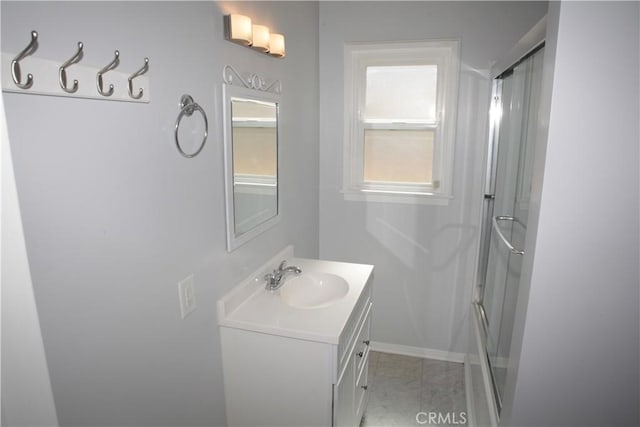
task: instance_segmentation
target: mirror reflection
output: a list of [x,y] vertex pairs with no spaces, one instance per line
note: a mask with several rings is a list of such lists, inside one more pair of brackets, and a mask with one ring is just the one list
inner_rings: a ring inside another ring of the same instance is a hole
[[275,225],[279,220],[278,149],[279,126],[278,116],[280,93],[272,93],[265,90],[235,86],[228,82],[223,85],[224,147],[226,217],[227,229],[227,250],[232,251]]
[[277,215],[278,211],[277,166],[277,103],[243,98],[231,98],[233,178],[234,233],[236,237],[245,233]]

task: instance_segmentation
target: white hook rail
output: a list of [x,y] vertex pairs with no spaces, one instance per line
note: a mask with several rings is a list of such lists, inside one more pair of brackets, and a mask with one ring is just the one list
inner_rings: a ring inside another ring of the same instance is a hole
[[[83,56],[83,43],[78,41],[78,50],[74,56],[66,60],[56,61],[32,56],[38,48],[38,35],[37,31],[31,31],[31,41],[27,47],[17,54],[13,53],[2,53],[1,60],[2,92],[95,99],[142,103],[148,103],[150,99],[150,80],[145,74],[149,69],[149,59],[145,57],[143,67],[132,73],[126,73],[114,70],[119,64],[119,51],[115,50],[115,58],[109,64],[102,68],[94,67],[79,63]],[[134,95],[132,79],[135,79],[138,90]],[[24,69],[28,71],[27,77],[23,79]],[[73,82],[69,87],[68,80]]]
[[56,61],[34,57],[28,57],[22,60],[22,64],[33,76],[33,83],[28,89],[22,89],[13,82],[11,71],[11,63],[16,54],[2,53],[2,91],[16,93],[81,98],[127,102],[144,103],[150,103],[150,81],[147,75],[136,76],[135,81],[138,88],[143,89],[136,96],[141,94],[140,99],[129,95],[129,78],[131,73],[126,73],[115,70],[110,71],[104,75],[105,84],[107,88],[113,83],[113,95],[106,97],[99,93],[96,87],[96,77],[101,68],[80,64],[76,64],[66,70],[69,81],[78,81],[78,89],[74,92],[65,92],[59,82],[59,69],[63,61]]

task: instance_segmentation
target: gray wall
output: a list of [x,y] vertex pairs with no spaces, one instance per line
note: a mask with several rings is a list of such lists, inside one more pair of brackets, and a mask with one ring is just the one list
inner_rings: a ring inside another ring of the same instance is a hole
[[[466,353],[467,331],[466,320],[475,272],[487,122],[490,93],[489,69],[493,60],[500,58],[546,13],[546,2],[516,2],[322,2],[320,6],[320,203],[320,255],[324,258],[376,264],[374,291],[373,339],[380,342],[462,353]],[[455,38],[461,40],[461,66],[455,147],[454,198],[447,207],[345,201],[341,193],[343,140],[343,46],[344,42],[442,39]]]
[[639,6],[637,2],[563,2],[550,5],[545,63],[547,85],[543,91],[543,123],[548,124],[548,140],[536,157],[532,198],[529,234],[535,238],[527,240],[518,309],[512,346],[515,364],[510,367],[507,379],[502,426],[540,426],[639,425],[640,419],[638,404],[640,400],[639,283],[639,131]]
[[[114,48],[121,49],[121,71],[135,71],[144,57],[150,57],[151,103],[138,104],[4,93],[4,97],[27,248],[54,396],[61,425],[222,425],[225,418],[218,329],[214,302],[225,292],[287,244],[294,244],[299,256],[318,256],[318,115],[317,4],[308,2],[263,3],[165,2],[2,2],[2,52],[16,52],[26,45],[32,28],[40,32],[38,57],[63,61],[69,57],[80,39],[85,45],[84,64],[101,67],[111,60]],[[280,160],[281,166],[282,221],[275,227],[229,255],[225,249],[221,92],[223,65],[282,81]],[[281,61],[223,41],[223,15],[236,10],[286,35],[287,57]],[[191,94],[209,114],[210,137],[202,153],[191,161],[180,156],[173,143],[173,130],[181,94]],[[184,320],[180,319],[177,282],[194,272],[198,309]]]
[[0,102],[1,172],[0,176],[1,192],[1,225],[0,268],[2,288],[1,308],[1,342],[0,346],[2,362],[0,420],[2,426],[11,426],[20,425],[53,427],[57,425],[57,418],[38,315],[33,290],[16,187],[5,117],[4,103]]

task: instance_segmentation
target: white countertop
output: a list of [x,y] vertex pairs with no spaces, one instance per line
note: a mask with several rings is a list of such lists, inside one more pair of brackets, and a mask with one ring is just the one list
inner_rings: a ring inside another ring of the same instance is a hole
[[282,301],[279,294],[280,290],[272,291],[265,290],[264,272],[265,266],[218,301],[218,318],[220,327],[229,327],[270,334],[333,344],[338,344],[340,336],[356,304],[372,275],[373,266],[369,265],[298,258],[286,256],[279,258],[285,251],[275,256],[269,264],[279,264],[280,260],[287,259],[287,265],[300,267],[303,272],[321,272],[330,273],[343,277],[349,284],[348,293],[341,299],[328,307],[304,309],[291,307]]

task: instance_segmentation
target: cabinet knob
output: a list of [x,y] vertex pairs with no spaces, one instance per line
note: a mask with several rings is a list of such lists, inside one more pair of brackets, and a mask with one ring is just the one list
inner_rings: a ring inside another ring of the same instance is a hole
[[360,357],[363,357],[364,353],[361,351],[356,354]]
[[368,389],[368,385],[362,385],[361,387],[362,389],[367,390]]
[[368,346],[370,345],[370,340],[364,340],[363,343]]

